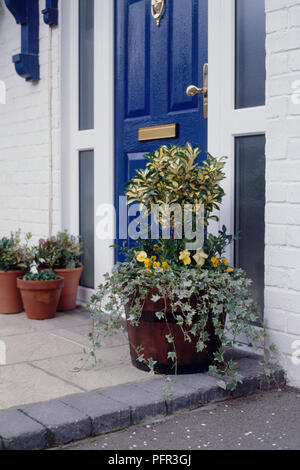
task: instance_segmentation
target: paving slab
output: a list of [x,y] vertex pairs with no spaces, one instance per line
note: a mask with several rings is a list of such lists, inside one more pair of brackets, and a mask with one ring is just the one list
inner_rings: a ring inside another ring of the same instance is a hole
[[[86,346],[90,346],[90,341],[88,335],[92,332],[92,328],[91,324],[84,324],[82,325],[72,326],[68,328],[57,329],[52,333],[63,338],[71,340],[77,342]],[[103,348],[108,348],[125,345],[128,345],[128,337],[126,332],[120,332],[118,333],[109,335],[101,334],[99,338],[99,342]]]
[[65,381],[49,374],[29,364],[20,364],[4,366],[0,366],[0,409],[6,409],[26,404],[49,400],[81,391],[80,388]]
[[88,416],[74,408],[69,406],[58,400],[55,400],[44,403],[38,403],[22,408],[22,412],[27,416],[33,419],[44,426],[48,431],[48,445],[52,446],[69,443],[69,442],[83,439],[91,435],[92,427],[91,419]]
[[123,405],[118,402],[106,397],[99,395],[101,394],[90,392],[92,393],[79,394],[64,398],[61,399],[62,402],[74,408],[90,417],[92,422],[92,435],[98,435],[102,433],[111,432],[125,428],[131,424],[130,417],[130,409],[128,405]]
[[140,371],[132,366],[129,357],[129,346],[125,346],[103,349],[101,355],[103,362],[95,366],[82,354],[69,355],[33,362],[33,364],[41,369],[86,391],[93,391],[99,389],[116,385],[138,381],[148,379],[149,376],[147,372]]
[[[68,341],[53,335],[48,332],[36,332],[27,334],[5,337],[6,352],[6,363],[8,364],[28,362],[46,358],[60,356],[59,355],[83,352],[82,346],[70,341]],[[4,339],[0,333],[0,340]]]
[[33,332],[45,332],[55,330],[59,328],[62,329],[69,329],[73,327],[79,327],[85,325],[90,331],[92,326],[92,322],[87,312],[83,313],[80,309],[75,311],[64,313],[58,312],[55,318],[41,321],[29,320],[24,312],[19,314],[4,315],[0,315],[0,335],[4,337]]

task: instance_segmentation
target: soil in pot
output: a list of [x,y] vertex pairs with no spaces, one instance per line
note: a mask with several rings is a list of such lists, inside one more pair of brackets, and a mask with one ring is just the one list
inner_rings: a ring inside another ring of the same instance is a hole
[[76,303],[78,288],[80,280],[83,270],[83,266],[77,268],[71,269],[54,269],[55,273],[64,279],[64,287],[63,287],[58,307],[58,311],[63,311],[74,310],[76,307]]
[[19,289],[17,287],[17,278],[22,276],[24,274],[23,271],[0,271],[0,314],[12,314],[19,313],[23,311],[23,306],[21,297]]
[[64,279],[60,278],[56,280],[42,281],[26,281],[18,277],[17,281],[17,285],[20,290],[25,311],[29,319],[40,320],[50,319],[55,317],[60,297],[64,283]]
[[[209,334],[210,338],[205,345],[205,349],[201,352],[197,352],[196,348],[197,340],[192,337],[192,342],[185,341],[181,328],[177,325],[172,314],[167,312],[167,324],[165,319],[159,320],[154,313],[164,311],[164,303],[162,299],[155,303],[151,301],[152,296],[158,294],[153,290],[148,296],[145,302],[141,319],[139,326],[132,326],[127,322],[131,359],[134,366],[141,370],[150,371],[146,364],[137,361],[137,348],[142,346],[145,359],[151,358],[158,363],[155,366],[155,372],[162,374],[175,374],[174,362],[167,358],[168,352],[173,351],[172,346],[167,343],[166,336],[171,333],[175,341],[177,357],[177,374],[187,374],[207,371],[214,358],[214,353],[218,350],[221,345],[218,337],[215,333],[215,330],[212,319],[214,314],[211,314],[207,322],[205,329]],[[191,304],[194,308],[196,299],[191,299]],[[225,316],[222,320],[225,325]]]

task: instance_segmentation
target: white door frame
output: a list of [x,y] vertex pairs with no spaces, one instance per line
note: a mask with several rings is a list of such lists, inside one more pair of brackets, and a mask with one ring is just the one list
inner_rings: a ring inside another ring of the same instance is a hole
[[[234,204],[235,197],[234,176],[235,137],[240,136],[264,134],[266,129],[265,106],[235,110],[235,0],[209,0],[208,41],[209,88],[208,147],[208,151],[213,155],[218,157],[226,155],[228,159],[225,170],[226,178],[223,185],[226,195],[223,200],[220,216],[219,226],[226,225],[229,233],[234,233],[234,215],[235,211]],[[234,256],[234,249],[232,245],[227,253],[232,264]]]
[[[94,48],[95,52],[94,69],[94,81],[95,85],[94,94],[95,105],[94,130],[79,131],[79,80],[78,27],[79,23],[78,12],[78,0],[62,0],[61,5],[61,107],[61,130],[62,136],[61,140],[62,218],[61,224],[63,229],[68,229],[71,233],[79,234],[79,151],[93,149],[94,153],[95,191],[94,197],[95,203],[95,288],[102,280],[103,274],[112,269],[114,261],[113,250],[109,247],[113,244],[113,240],[98,240],[96,235],[97,211],[100,204],[114,204],[114,2],[110,0],[95,0],[94,4],[95,12],[95,25]],[[79,300],[88,300],[93,291],[85,288],[79,288]]]
[[[79,150],[95,149],[95,211],[100,203],[114,204],[114,40],[114,2],[110,0],[95,1],[95,128],[91,131],[78,131],[78,0],[62,0],[61,5],[61,81],[62,107],[61,112],[62,146],[61,150],[62,160],[62,227],[76,234],[79,230],[78,165],[78,154]],[[208,46],[209,82],[208,151],[215,156],[227,155],[229,159],[226,165],[226,179],[224,185],[226,194],[221,212],[219,225],[226,225],[231,234],[234,230],[234,140],[235,136],[262,134],[266,129],[265,107],[250,108],[239,110],[234,110],[235,22],[235,0],[208,0]],[[100,282],[104,273],[111,270],[113,263],[113,250],[109,247],[114,240],[98,241],[95,233],[95,286]],[[91,290],[80,288],[80,296],[82,300],[88,300]],[[233,260],[233,247],[228,253],[231,263]]]

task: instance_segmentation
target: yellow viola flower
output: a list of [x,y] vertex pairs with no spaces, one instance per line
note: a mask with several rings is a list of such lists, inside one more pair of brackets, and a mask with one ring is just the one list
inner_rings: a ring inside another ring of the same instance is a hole
[[193,258],[198,266],[201,267],[205,264],[205,260],[209,257],[208,256],[201,248],[201,250],[197,250],[196,254],[193,257]]
[[225,271],[228,273],[233,273],[234,271],[234,269],[233,268],[229,268]]
[[185,258],[190,257],[190,252],[187,250],[183,250],[185,251],[180,252],[179,260],[182,260],[182,262]]
[[137,261],[142,263],[143,261],[144,263],[147,258],[147,253],[144,251],[139,251],[141,252],[137,253],[136,260],[137,258]]
[[162,268],[167,269],[171,268],[170,267],[170,265],[165,261],[163,262],[162,263]]
[[179,260],[183,261],[184,265],[188,265],[191,264],[190,252],[187,250],[183,250],[185,251],[180,252]]
[[154,268],[159,268],[161,265],[161,263],[159,262],[154,262],[153,265]]
[[216,268],[219,266],[219,259],[215,258],[217,257],[212,257],[211,260],[213,267]]
[[153,247],[153,250],[156,251],[159,249],[159,245],[155,244]]
[[152,263],[151,259],[147,258],[146,258],[144,262],[145,266],[145,268],[148,268],[152,266]]
[[229,265],[228,264],[228,260],[225,258],[223,258],[222,261],[225,266]]

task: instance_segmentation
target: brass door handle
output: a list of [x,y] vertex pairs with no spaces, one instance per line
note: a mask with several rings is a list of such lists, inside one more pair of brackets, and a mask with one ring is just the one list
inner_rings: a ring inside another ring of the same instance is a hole
[[191,85],[187,87],[186,92],[187,96],[192,97],[196,95],[197,94],[203,94],[205,97],[208,93],[208,88],[206,87],[202,88],[198,88],[198,87],[194,85]]
[[191,85],[187,87],[186,92],[187,96],[192,97],[196,95],[197,94],[202,94],[203,96],[203,109],[204,118],[208,119],[208,64],[204,64],[203,71],[203,84],[204,84],[203,88],[200,88],[194,85]]

